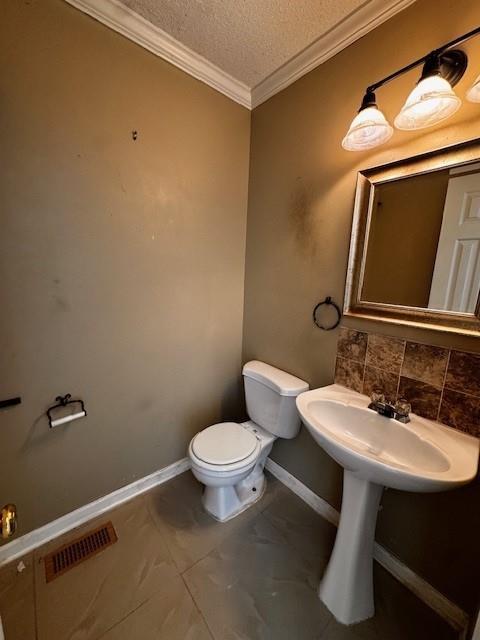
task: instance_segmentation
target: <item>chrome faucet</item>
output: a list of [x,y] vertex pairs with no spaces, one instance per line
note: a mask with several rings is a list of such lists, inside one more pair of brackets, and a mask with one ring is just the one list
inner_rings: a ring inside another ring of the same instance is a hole
[[385,395],[381,390],[374,390],[371,395],[371,401],[367,408],[374,410],[379,414],[388,418],[393,418],[396,420],[405,424],[411,421],[409,415],[411,409],[411,405],[406,399],[402,398],[398,399],[394,404],[386,400]]

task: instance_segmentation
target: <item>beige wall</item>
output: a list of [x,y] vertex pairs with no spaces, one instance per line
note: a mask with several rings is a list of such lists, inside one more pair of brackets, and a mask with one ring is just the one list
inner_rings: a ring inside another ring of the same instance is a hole
[[[241,352],[250,112],[67,5],[63,0],[6,1],[2,5],[0,44],[1,85],[0,286],[0,398],[22,395],[23,405],[0,413],[0,503],[15,501],[20,511],[20,534],[185,456],[188,439],[203,426],[238,413]],[[84,399],[89,417],[49,432],[44,413],[57,394],[69,392]],[[138,129],[137,142],[130,134]]]
[[[342,150],[340,142],[360,102],[366,86],[448,40],[479,25],[480,14],[477,0],[418,0],[412,6],[254,110],[252,122],[244,332],[244,360],[255,357],[272,363],[308,380],[315,387],[333,382],[337,332],[323,332],[312,326],[311,311],[316,302],[330,294],[340,303],[343,298],[357,170],[479,136],[480,107],[467,104],[445,125],[414,133],[396,132],[388,145],[367,153],[349,153]],[[376,538],[448,596],[471,612],[477,604],[480,563],[478,539],[480,532],[479,512],[480,487],[478,482],[455,492],[433,495],[416,495],[392,491],[385,492]],[[272,458],[338,508],[341,498],[341,470],[303,431],[295,441],[278,441]],[[421,331],[349,319],[344,325],[454,347],[480,351],[478,339],[465,339],[431,331]],[[392,121],[419,74],[415,71],[378,91],[378,101]],[[471,57],[468,72],[457,88],[460,96],[480,71],[480,42],[477,38],[465,47]]]
[[[20,507],[20,534],[183,456],[191,434],[213,421],[238,415],[250,115],[246,110],[58,0],[7,1],[3,6],[0,39],[1,90],[0,283],[1,398],[21,394],[23,405],[1,413],[0,503],[12,500]],[[258,357],[306,378],[314,387],[332,382],[337,335],[313,328],[310,310],[326,294],[342,301],[357,170],[479,135],[478,107],[467,105],[445,126],[413,134],[397,133],[389,145],[368,154],[347,154],[339,145],[366,85],[450,38],[479,24],[476,0],[421,0],[254,111],[252,135],[243,358]],[[479,483],[450,494],[419,496],[387,491],[378,525],[378,539],[455,601],[471,611],[478,592]],[[341,498],[341,469],[302,432],[296,440],[276,443],[274,458],[337,507]],[[65,427],[49,432],[43,412],[58,393],[70,392],[84,398],[89,417]],[[478,342],[430,332],[349,320],[347,325],[478,351]],[[382,106],[391,119],[417,77],[413,73],[378,92]],[[458,89],[461,95],[480,68],[480,52],[477,40],[467,47],[473,62]]]

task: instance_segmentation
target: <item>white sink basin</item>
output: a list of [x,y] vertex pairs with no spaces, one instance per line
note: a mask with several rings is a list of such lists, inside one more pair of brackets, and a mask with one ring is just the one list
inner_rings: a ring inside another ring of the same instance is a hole
[[470,482],[475,476],[477,471],[479,440],[458,431],[412,414],[410,423],[406,424],[379,415],[368,408],[369,400],[366,396],[347,390],[337,384],[301,394],[297,400],[297,406],[303,421],[313,438],[341,465],[367,480],[387,487],[410,491],[429,492],[448,490]]
[[411,414],[408,425],[380,415],[368,408],[369,398],[338,385],[333,385],[299,394],[297,404],[302,421],[317,443],[344,468],[344,482],[341,517],[334,549],[319,590],[319,596],[340,622],[351,625],[374,615],[372,564],[375,528],[378,508],[384,487],[417,492],[433,492],[452,489],[470,482],[477,474],[479,450],[479,440],[461,432]]

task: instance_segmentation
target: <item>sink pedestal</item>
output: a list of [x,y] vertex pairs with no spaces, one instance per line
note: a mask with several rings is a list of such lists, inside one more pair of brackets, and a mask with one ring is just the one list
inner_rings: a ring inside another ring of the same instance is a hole
[[319,597],[340,623],[347,624],[357,623],[374,615],[373,575],[373,551],[375,531],[378,509],[383,490],[383,486],[361,479],[352,472],[345,469],[344,473],[342,506],[339,526],[333,551],[327,568],[319,588]]

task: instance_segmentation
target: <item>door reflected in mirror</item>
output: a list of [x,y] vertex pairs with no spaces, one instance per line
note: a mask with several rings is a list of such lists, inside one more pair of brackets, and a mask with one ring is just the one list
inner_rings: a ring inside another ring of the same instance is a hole
[[480,162],[469,165],[444,169],[375,185],[371,207],[361,300],[380,303],[475,314],[480,290]]

